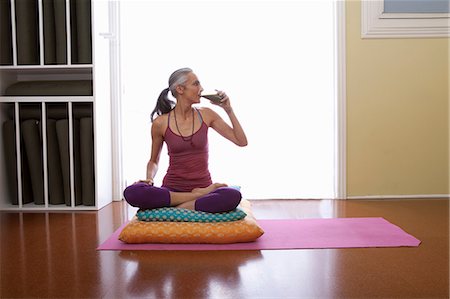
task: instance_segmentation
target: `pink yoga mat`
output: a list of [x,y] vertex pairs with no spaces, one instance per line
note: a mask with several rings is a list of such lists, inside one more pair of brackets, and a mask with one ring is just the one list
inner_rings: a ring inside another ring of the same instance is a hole
[[266,250],[299,249],[342,248],[385,247],[418,247],[421,241],[410,235],[397,226],[382,218],[334,218],[330,219],[296,219],[274,220],[258,220],[258,223],[266,233],[254,242],[246,243],[222,244],[126,244],[117,239],[125,224],[116,231],[103,243],[96,249],[101,250]]

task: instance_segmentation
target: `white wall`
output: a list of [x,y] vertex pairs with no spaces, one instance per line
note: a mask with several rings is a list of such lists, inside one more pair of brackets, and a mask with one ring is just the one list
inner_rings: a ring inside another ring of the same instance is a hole
[[[210,168],[214,181],[241,185],[245,197],[251,199],[276,198],[314,198],[333,197],[334,111],[335,94],[334,89],[334,22],[332,1],[167,1],[125,1],[121,3],[122,45],[122,77],[124,82],[123,107],[124,175],[129,184],[145,176],[145,166],[150,154],[150,115],[160,91],[167,87],[167,81],[171,72],[181,67],[191,67],[198,76],[204,88],[210,90],[216,88],[225,90],[230,96],[234,109],[247,133],[249,144],[246,148],[236,147],[210,130]],[[167,167],[168,158],[165,150],[161,156],[160,167],[155,183],[160,184]]]

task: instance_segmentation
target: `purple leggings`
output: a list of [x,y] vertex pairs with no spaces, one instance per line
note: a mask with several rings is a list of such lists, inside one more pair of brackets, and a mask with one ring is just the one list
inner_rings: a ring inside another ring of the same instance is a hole
[[[126,200],[130,205],[143,209],[151,209],[171,206],[170,201],[170,191],[175,191],[165,187],[156,187],[145,183],[141,182],[128,186],[124,191],[124,196]],[[238,206],[242,197],[240,192],[236,189],[228,187],[221,187],[199,198],[195,202],[195,210],[213,213],[225,212],[233,210]]]

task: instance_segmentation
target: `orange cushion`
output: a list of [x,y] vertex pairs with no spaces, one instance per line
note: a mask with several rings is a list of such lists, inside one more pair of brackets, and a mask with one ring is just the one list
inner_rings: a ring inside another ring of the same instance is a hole
[[240,206],[247,215],[244,219],[236,221],[212,223],[188,222],[148,222],[140,221],[135,217],[125,226],[119,236],[119,240],[128,243],[201,243],[222,244],[254,241],[261,236],[264,232],[258,225],[250,209],[250,202],[246,200],[242,200]]

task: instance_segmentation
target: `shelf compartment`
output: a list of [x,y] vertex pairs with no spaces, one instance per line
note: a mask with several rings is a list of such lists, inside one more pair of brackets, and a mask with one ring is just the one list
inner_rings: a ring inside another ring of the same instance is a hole
[[16,39],[17,61],[17,65],[40,65],[40,52],[39,29],[39,17],[38,0],[28,0],[26,1],[20,0],[13,1],[14,5],[15,17]]
[[80,96],[92,96],[93,92],[92,87],[92,81],[88,80],[42,80],[40,81],[20,81],[13,84],[7,87],[5,91],[5,95],[10,96]]
[[[93,135],[93,102],[57,102],[53,101],[27,102],[15,102],[0,102],[0,112],[2,123],[1,139],[4,146],[0,151],[1,156],[0,163],[2,167],[3,174],[0,181],[0,185],[6,193],[0,205],[1,209],[25,208],[30,209],[57,209],[67,207],[84,209],[95,208],[94,140]],[[21,158],[17,159],[18,154]]]
[[27,156],[25,151],[22,147],[24,140],[23,132],[21,129],[18,111],[19,107],[18,103],[2,103],[0,107],[2,120],[4,120],[2,124],[2,134],[1,138],[3,142],[2,163],[6,167],[1,167],[5,175],[2,175],[2,190],[6,191],[5,203],[17,206],[21,206],[28,203],[33,202],[33,193],[31,180],[30,169]]
[[76,185],[81,185],[81,192],[80,196],[82,204],[86,206],[95,206],[95,190],[94,157],[94,143],[93,120],[93,104],[79,103],[72,103],[73,118],[79,127],[75,126],[74,131],[78,133],[74,137],[74,149],[80,153],[73,155],[76,164],[79,168],[80,176],[78,177],[80,181],[78,184],[76,179],[75,181]]
[[68,63],[67,54],[67,38],[66,1],[56,0],[42,0],[43,32],[44,56],[44,65],[62,64],[65,65]]
[[[78,67],[64,68],[60,66],[50,66],[42,67],[36,66],[18,67],[0,66],[0,76],[3,80],[0,80],[0,97],[9,95],[7,89],[16,84],[21,84],[25,85],[38,84],[42,85],[35,91],[31,91],[32,86],[26,86],[23,95],[31,96],[48,95],[54,96],[58,94],[62,96],[79,96],[84,95],[93,96],[93,71],[92,67]],[[17,96],[20,95],[16,92],[10,96]],[[31,82],[38,82],[36,83],[29,83]]]
[[92,21],[91,0],[70,0],[70,20],[71,64],[92,64],[92,34],[91,30],[92,26]]
[[[20,124],[15,124],[18,125],[21,136],[21,142],[16,145],[23,152],[27,162],[21,165],[22,178],[25,178],[29,174],[31,182],[31,187],[33,202],[38,205],[45,205],[44,186],[44,171],[43,148],[42,111],[42,105],[39,103],[21,103],[19,106],[19,116]],[[22,179],[23,188],[27,188],[27,181]],[[31,111],[34,113],[29,113]]]
[[60,143],[58,139],[57,125],[58,119],[68,119],[68,114],[67,103],[48,103],[45,105],[46,113],[46,121],[45,125],[46,129],[46,139],[44,143],[46,146],[46,153],[47,179],[47,189],[48,205],[58,205],[65,204],[71,207],[70,194],[70,184],[66,185],[64,184],[65,178],[63,174],[62,160],[61,158],[62,154],[60,150]]

